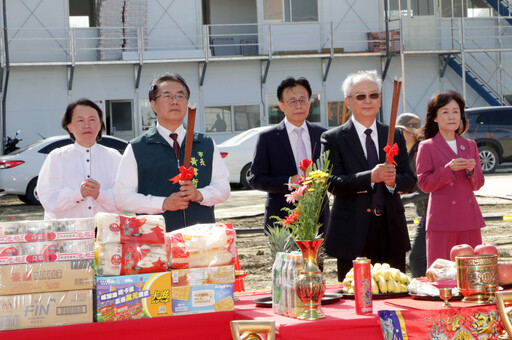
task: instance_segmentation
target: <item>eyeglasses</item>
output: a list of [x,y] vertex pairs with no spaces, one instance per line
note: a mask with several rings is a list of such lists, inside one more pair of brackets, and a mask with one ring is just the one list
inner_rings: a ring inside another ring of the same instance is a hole
[[368,97],[373,100],[379,99],[380,97],[380,93],[376,92],[373,92],[369,94],[358,94],[354,96],[348,96],[348,98],[350,98],[354,97],[359,101],[364,101]]
[[83,119],[80,119],[72,121],[72,123],[78,125],[79,127],[83,127],[87,125],[92,126],[96,126],[99,122],[99,120],[97,119],[91,119],[87,120]]
[[305,98],[303,97],[299,99],[291,99],[285,102],[291,106],[295,106],[298,103],[300,103],[300,105],[306,105],[310,100],[309,98]]
[[175,100],[180,101],[188,100],[186,99],[188,98],[184,95],[183,94],[171,95],[167,93],[164,93],[160,95],[156,97],[155,96],[155,101],[160,97],[164,100],[168,102],[171,102]]

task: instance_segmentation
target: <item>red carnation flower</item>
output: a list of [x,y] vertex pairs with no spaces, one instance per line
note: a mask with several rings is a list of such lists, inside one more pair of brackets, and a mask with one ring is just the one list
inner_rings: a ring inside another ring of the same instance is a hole
[[303,159],[299,164],[299,169],[304,172],[306,171],[312,162],[312,161],[306,158],[307,159]]

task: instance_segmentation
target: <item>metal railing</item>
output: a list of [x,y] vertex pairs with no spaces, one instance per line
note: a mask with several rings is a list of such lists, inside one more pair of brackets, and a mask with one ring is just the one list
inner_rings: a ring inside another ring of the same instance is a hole
[[[412,18],[405,17],[400,24],[390,30],[388,40],[380,22],[367,22],[362,26],[360,22],[324,23],[207,25],[199,26],[115,27],[79,28],[8,28],[10,59],[11,65],[50,64],[127,63],[137,63],[167,61],[196,61],[252,58],[321,56],[330,55],[358,55],[362,53],[385,54],[387,42],[392,53],[399,53],[402,49],[404,53],[461,53],[461,31],[466,41],[464,48],[468,51],[512,51],[512,26],[500,18],[464,18],[464,25],[461,18],[436,19],[416,17]],[[0,62],[5,62],[4,49],[0,49]]]

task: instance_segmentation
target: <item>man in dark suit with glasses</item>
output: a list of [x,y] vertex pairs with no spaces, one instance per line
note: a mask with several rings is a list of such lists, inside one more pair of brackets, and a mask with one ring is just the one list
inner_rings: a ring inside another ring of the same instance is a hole
[[[320,136],[326,129],[318,125],[307,122],[306,119],[310,111],[312,90],[308,81],[304,78],[295,79],[290,77],[281,82],[277,90],[278,104],[285,117],[278,125],[261,133],[257,143],[252,164],[250,183],[254,189],[268,192],[265,208],[265,229],[276,221],[271,216],[285,217],[288,213],[282,210],[283,207],[293,208],[292,204],[287,203],[284,195],[289,193],[293,189],[290,185],[296,183],[302,173],[298,164],[305,158],[316,161],[321,153]],[[328,220],[329,207],[327,203],[320,221],[325,227]]]
[[330,158],[333,166],[329,191],[335,196],[325,242],[327,254],[337,258],[338,270],[338,278],[341,282],[352,267],[352,261],[358,257],[367,257],[374,263],[385,262],[405,273],[405,254],[410,248],[410,244],[403,206],[400,196],[400,192],[410,192],[417,180],[410,168],[405,141],[401,132],[397,129],[394,134],[394,142],[398,144],[399,152],[395,159],[397,166],[385,162],[386,156],[383,150],[387,143],[389,127],[377,121],[376,116],[380,109],[382,80],[375,71],[361,71],[348,76],[342,87],[347,105],[353,116],[344,124],[327,132],[322,135],[322,150],[330,150]]

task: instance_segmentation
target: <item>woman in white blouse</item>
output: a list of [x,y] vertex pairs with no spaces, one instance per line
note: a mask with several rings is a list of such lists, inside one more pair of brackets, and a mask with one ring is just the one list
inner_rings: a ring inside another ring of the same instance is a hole
[[96,143],[100,139],[105,128],[102,118],[102,111],[95,103],[88,99],[82,98],[68,105],[61,123],[63,128],[69,133],[70,137],[76,143],[53,150],[46,159],[39,173],[37,189],[39,199],[45,210],[45,219],[92,217],[98,212],[118,212],[113,195],[113,188],[121,156],[117,150],[100,145]]

